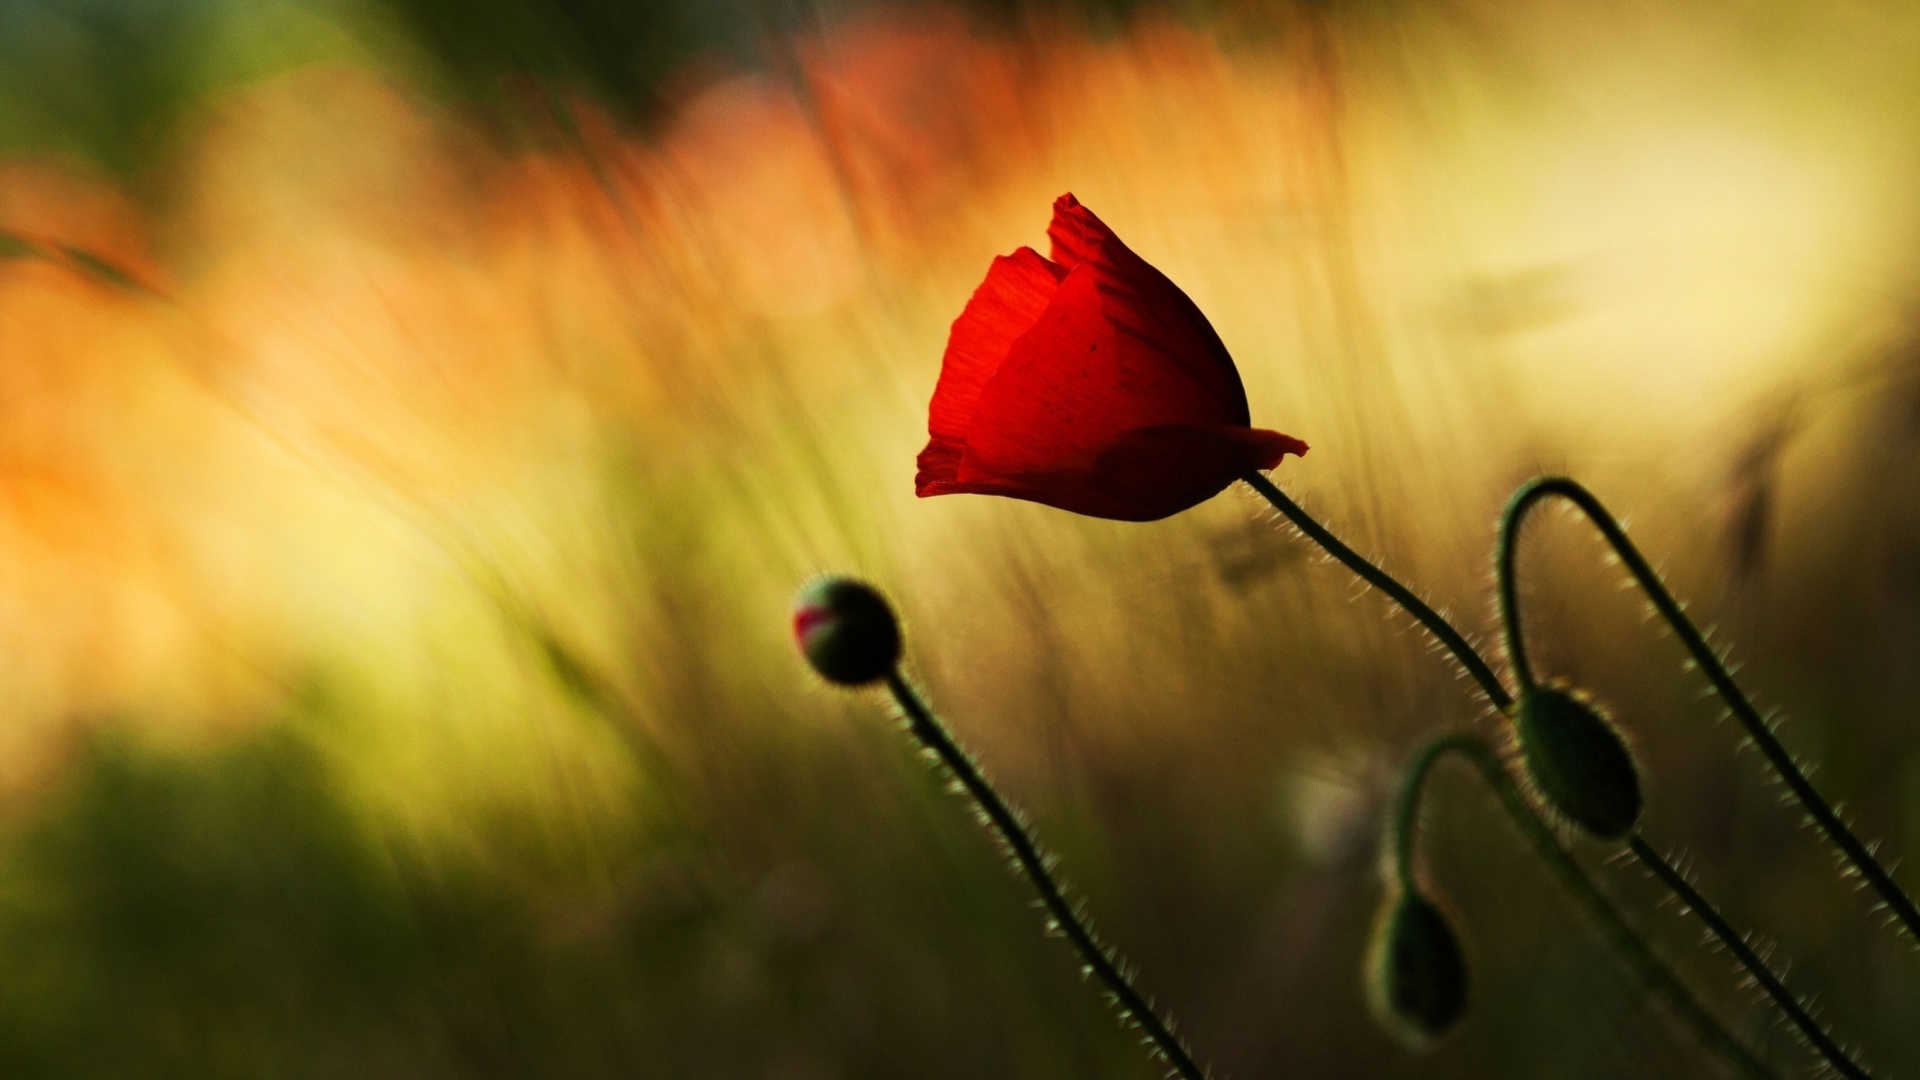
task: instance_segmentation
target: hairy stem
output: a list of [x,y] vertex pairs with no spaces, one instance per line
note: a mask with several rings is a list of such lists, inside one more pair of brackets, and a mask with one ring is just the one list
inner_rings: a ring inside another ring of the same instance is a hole
[[[1412,883],[1411,840],[1420,791],[1431,765],[1448,752],[1462,752],[1474,761],[1543,860],[1588,912],[1609,942],[1651,989],[1666,999],[1701,1040],[1750,1077],[1771,1075],[1714,1020],[1628,926],[1561,846],[1482,739],[1466,734],[1436,741],[1418,756],[1410,769],[1395,808],[1395,868],[1404,883]],[[1242,477],[1309,538],[1402,606],[1450,651],[1501,712],[1509,712],[1514,700],[1492,669],[1458,630],[1405,586],[1348,547],[1263,476],[1255,473]],[[1503,526],[1501,559],[1502,615],[1512,615],[1509,530]],[[1514,663],[1521,688],[1533,685],[1522,658]],[[1510,651],[1516,636],[1513,617],[1506,620]]]
[[1037,891],[1047,911],[1081,957],[1085,970],[1104,985],[1125,1017],[1137,1022],[1160,1055],[1183,1080],[1203,1080],[1205,1074],[1171,1029],[1170,1023],[1138,992],[1112,953],[1101,945],[1087,921],[1071,906],[1041,855],[1035,837],[955,741],[897,669],[887,675],[886,684],[909,721],[910,732],[954,774],[1008,848]]
[[1392,869],[1402,887],[1413,888],[1418,814],[1426,780],[1435,765],[1451,753],[1467,759],[1498,797],[1507,814],[1547,866],[1640,981],[1666,1003],[1676,1017],[1705,1045],[1738,1073],[1754,1080],[1775,1080],[1775,1073],[1741,1044],[1693,996],[1636,931],[1632,929],[1558,841],[1549,825],[1535,812],[1492,748],[1478,734],[1462,733],[1439,737],[1423,746],[1405,770],[1391,816]]
[[1769,966],[1708,900],[1692,887],[1683,873],[1636,834],[1629,842],[1632,853],[1700,919],[1724,947],[1728,949],[1821,1056],[1840,1074],[1858,1080],[1870,1080],[1870,1074],[1841,1048],[1809,1013]]
[[1721,660],[1611,514],[1592,493],[1571,478],[1546,476],[1521,487],[1509,502],[1500,528],[1499,588],[1508,655],[1522,691],[1534,685],[1522,630],[1514,568],[1520,531],[1528,512],[1546,498],[1558,496],[1576,505],[1598,529],[1660,613],[1779,778],[1829,840],[1916,940],[1920,940],[1920,909],[1812,785]]
[[1512,698],[1492,669],[1467,640],[1449,621],[1402,584],[1342,542],[1261,474],[1256,472],[1243,475],[1240,479],[1253,488],[1305,535],[1371,585],[1379,589],[1410,614],[1448,650],[1482,689],[1496,709],[1506,710],[1512,703]]

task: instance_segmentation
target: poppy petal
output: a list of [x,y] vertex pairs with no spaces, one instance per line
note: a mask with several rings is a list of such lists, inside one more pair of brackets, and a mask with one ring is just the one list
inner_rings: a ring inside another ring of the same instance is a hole
[[965,454],[965,442],[936,436],[932,438],[917,456],[915,484],[916,495],[922,497],[953,492],[952,483],[957,480],[959,466]]
[[926,494],[970,493],[1018,498],[1089,516],[1126,521],[1150,521],[1166,517],[1203,502],[1249,472],[1273,468],[1285,454],[1302,455],[1309,449],[1303,441],[1276,432],[1229,426],[1167,425],[1131,432],[1101,453],[1089,469],[1071,474],[1055,472],[980,477],[943,484]]
[[1196,305],[1166,277],[1135,254],[1069,193],[1054,206],[1051,261],[1026,248],[997,261],[953,328],[929,417],[930,440],[918,459],[917,494],[977,493],[1024,499],[1091,516],[1137,522],[1162,518],[1208,499],[1239,477],[1276,466],[1286,454],[1305,454],[1306,443],[1276,432],[1251,429],[1245,392],[1226,348]]
[[1114,324],[1142,348],[1158,351],[1195,381],[1217,407],[1208,418],[1214,422],[1245,425],[1251,421],[1243,386],[1229,352],[1196,304],[1167,277],[1132,251],[1096,216],[1068,193],[1056,201],[1049,233],[1054,261],[1067,267],[1092,266],[1100,272],[1103,301]]
[[1169,425],[1133,431],[1101,453],[1090,473],[1090,487],[1097,493],[1125,498],[1137,515],[1127,520],[1153,520],[1182,511],[1210,498],[1247,473],[1275,467],[1285,454],[1305,454],[1306,443],[1280,433],[1234,426]]
[[972,478],[938,482],[919,493],[922,497],[949,494],[979,494],[1021,499],[1089,516],[1125,520],[1132,512],[1127,501],[1093,489],[1085,476],[1049,472],[1042,474],[978,476]]
[[981,391],[1001,366],[1017,339],[1035,324],[1054,297],[1066,271],[1025,246],[1012,255],[995,258],[986,277],[953,325],[929,412],[929,432],[936,438],[964,439]]
[[1118,241],[1116,237],[1097,216],[1080,204],[1074,195],[1069,192],[1060,196],[1053,205],[1053,215],[1048,230],[1052,261],[1071,270],[1082,263],[1101,258],[1101,248],[1109,241]]
[[922,496],[937,493],[936,486],[953,481],[966,446],[966,435],[981,390],[998,369],[1015,341],[1038,319],[1054,295],[1066,271],[1025,246],[1010,256],[996,257],[986,277],[952,327],[929,413],[929,442],[917,459],[916,492]]
[[1141,346],[1136,338],[1120,332],[1101,297],[1103,275],[1095,266],[1085,264],[1071,272],[1038,322],[1016,342],[999,371],[979,394],[957,478],[972,481],[986,477],[1086,470],[1105,449],[1130,432],[1143,428],[1180,424],[1209,426],[1233,423],[1216,396],[1158,350]]

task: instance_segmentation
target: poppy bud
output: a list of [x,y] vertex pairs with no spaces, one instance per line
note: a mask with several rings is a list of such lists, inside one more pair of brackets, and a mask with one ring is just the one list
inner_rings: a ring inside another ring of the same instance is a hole
[[1518,706],[1517,736],[1529,776],[1549,804],[1578,827],[1602,840],[1621,840],[1633,829],[1641,813],[1643,800],[1634,760],[1621,735],[1599,706],[1585,695],[1562,686],[1543,686],[1529,691]]
[[1384,908],[1376,928],[1369,961],[1369,995],[1378,1018],[1412,1044],[1419,1047],[1449,1032],[1466,1012],[1468,979],[1464,952],[1445,915],[1437,906],[1410,888],[1397,891]]
[[798,645],[816,671],[829,681],[846,686],[862,686],[883,678],[895,668],[902,648],[898,624],[887,600],[878,591],[863,582],[841,577],[821,577],[808,584],[795,599],[793,628]]

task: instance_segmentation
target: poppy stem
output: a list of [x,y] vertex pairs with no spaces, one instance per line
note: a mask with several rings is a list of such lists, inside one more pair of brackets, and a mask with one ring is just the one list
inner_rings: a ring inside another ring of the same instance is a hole
[[1860,877],[1871,886],[1909,934],[1920,941],[1920,908],[1811,784],[1717,654],[1603,504],[1581,484],[1567,477],[1542,477],[1522,486],[1509,502],[1501,523],[1498,561],[1500,601],[1507,652],[1523,692],[1534,683],[1521,623],[1515,565],[1519,536],[1528,512],[1547,498],[1559,496],[1578,507],[1605,538],[1765,758],[1771,768]]
[[1434,766],[1454,753],[1469,761],[1499,799],[1505,811],[1542,860],[1633,973],[1707,1047],[1740,1074],[1755,1080],[1777,1080],[1777,1075],[1730,1034],[1701,1004],[1593,883],[1532,806],[1487,740],[1478,734],[1464,732],[1440,736],[1421,747],[1404,771],[1389,820],[1390,871],[1402,888],[1414,888],[1418,816],[1426,781]]
[[1049,915],[1082,958],[1083,972],[1099,979],[1124,1017],[1138,1023],[1157,1052],[1183,1080],[1204,1080],[1206,1075],[1171,1029],[1171,1025],[1134,986],[1115,951],[1101,944],[1084,916],[1066,899],[1063,889],[1051,873],[1032,832],[972,762],[896,667],[886,677],[886,684],[907,719],[911,733],[952,772],[1031,881]]
[[1871,1080],[1870,1074],[1839,1046],[1749,944],[1744,936],[1730,925],[1717,908],[1694,888],[1683,873],[1636,833],[1629,840],[1629,847],[1635,857],[1700,919],[1714,936],[1736,959],[1796,1027],[1808,1042],[1838,1074],[1859,1080]]
[[[1590,492],[1571,479],[1547,476],[1523,485],[1509,502],[1501,523],[1497,558],[1499,601],[1505,646],[1523,697],[1535,687],[1535,677],[1527,655],[1524,627],[1519,609],[1516,566],[1518,542],[1527,513],[1548,497],[1558,495],[1576,504],[1593,522],[1705,669],[1728,702],[1738,701],[1751,714],[1752,708],[1700,635],[1616,521]],[[1812,1047],[1839,1075],[1865,1080],[1869,1074],[1845,1053],[1720,911],[1695,889],[1680,870],[1635,832],[1626,839],[1630,852],[1696,916],[1741,965]],[[1809,795],[1819,799],[1763,724],[1761,731]]]
[[[1365,580],[1379,588],[1411,614],[1448,649],[1480,685],[1491,702],[1510,719],[1514,700],[1487,663],[1456,628],[1403,585],[1340,541],[1262,475],[1253,472],[1242,478],[1305,534]],[[1518,632],[1518,614],[1512,577],[1513,544],[1519,518],[1537,496],[1529,494],[1537,490],[1544,494],[1558,491],[1553,481],[1537,481],[1521,490],[1510,505],[1508,515],[1503,522],[1499,563],[1501,572],[1501,608],[1506,628],[1508,647],[1513,657],[1517,680],[1523,692],[1533,686],[1532,673],[1525,660],[1523,636]],[[1411,872],[1410,836],[1421,784],[1434,759],[1449,750],[1463,747],[1442,745],[1427,757],[1417,759],[1396,808],[1396,870],[1406,882]],[[1536,839],[1535,849],[1568,887],[1579,896],[1604,929],[1611,925],[1623,925],[1598,893],[1586,894],[1592,887],[1556,841],[1544,848]],[[1643,943],[1629,933],[1626,939],[1609,931],[1608,938],[1645,977],[1658,984],[1662,976],[1649,973],[1644,964],[1651,954]],[[1488,777],[1505,800],[1509,792],[1517,799],[1527,818],[1515,817],[1530,834],[1527,819],[1546,827],[1531,810],[1494,759],[1500,782]],[[1694,1023],[1693,1017],[1706,1015],[1695,1005],[1690,1012],[1686,1006],[1679,1006],[1682,1013],[1709,1044],[1721,1048],[1720,1040]],[[1602,517],[1595,517],[1596,523],[1604,519],[1608,524],[1600,526],[1605,533],[1611,525],[1610,539],[1619,534],[1621,544],[1627,543],[1609,515],[1593,500],[1593,507]],[[1782,987],[1782,995],[1775,995],[1775,1002],[1792,1017],[1799,1006]],[[1621,553],[1630,566],[1645,567],[1644,561],[1629,543]],[[1762,986],[1779,983],[1762,967],[1752,972]],[[1672,889],[1672,878],[1656,869],[1655,873]],[[1646,845],[1635,836],[1636,853]],[[1481,766],[1484,774],[1487,764],[1469,752]],[[1647,569],[1653,585],[1658,587],[1658,579]],[[1568,480],[1559,482],[1585,493]],[[1604,915],[1592,902],[1597,899],[1605,911]],[[1711,911],[1688,903],[1697,912]],[[1673,977],[1661,968],[1668,981]],[[1661,869],[1673,871],[1662,862]],[[1569,869],[1576,877],[1567,877]],[[1549,830],[1545,836],[1552,842]]]
[[1385,593],[1411,615],[1448,650],[1482,689],[1495,708],[1505,711],[1514,700],[1492,669],[1468,641],[1449,621],[1402,584],[1338,539],[1262,474],[1253,472],[1240,477],[1304,534],[1367,582]]

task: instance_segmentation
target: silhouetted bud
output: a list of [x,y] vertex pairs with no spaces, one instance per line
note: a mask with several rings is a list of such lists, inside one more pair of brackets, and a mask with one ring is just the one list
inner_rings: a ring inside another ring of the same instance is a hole
[[808,584],[795,599],[793,627],[798,644],[814,669],[827,680],[847,686],[860,686],[880,680],[893,670],[901,653],[901,640],[897,622],[887,600],[869,585],[849,578],[822,577]]
[[1466,1013],[1468,976],[1464,952],[1445,915],[1438,907],[1411,889],[1398,890],[1384,909],[1375,931],[1369,961],[1369,995],[1378,1017],[1411,1044],[1419,1047],[1449,1032]]
[[1602,709],[1585,695],[1562,686],[1542,686],[1528,693],[1519,704],[1516,728],[1521,751],[1531,779],[1550,805],[1578,827],[1603,840],[1620,840],[1632,831],[1641,813],[1643,801],[1635,763],[1626,743]]

